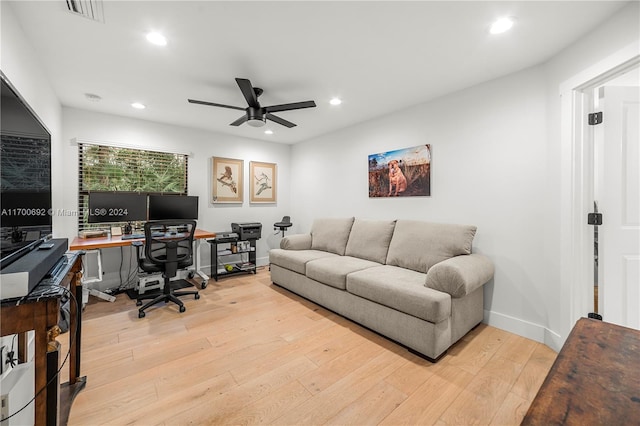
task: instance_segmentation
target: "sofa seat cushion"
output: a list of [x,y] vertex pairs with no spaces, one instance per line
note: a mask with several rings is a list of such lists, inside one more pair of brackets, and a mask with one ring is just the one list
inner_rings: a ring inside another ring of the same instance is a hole
[[306,276],[314,280],[322,283],[342,290],[346,290],[346,281],[349,274],[369,268],[381,266],[382,264],[366,260],[348,256],[338,256],[318,259],[308,262],[306,266]]
[[351,273],[347,277],[346,290],[350,293],[399,311],[433,323],[437,323],[447,319],[451,316],[451,296],[447,294],[424,286],[426,275],[412,270],[386,265]]
[[273,249],[269,251],[269,262],[290,270],[304,275],[306,272],[306,264],[311,261],[318,259],[330,257],[333,258],[338,258],[339,256],[335,254],[323,251],[315,250],[295,250]]

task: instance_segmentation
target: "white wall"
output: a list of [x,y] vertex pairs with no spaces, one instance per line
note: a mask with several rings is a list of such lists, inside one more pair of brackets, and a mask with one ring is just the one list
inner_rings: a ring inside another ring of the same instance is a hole
[[[570,283],[561,280],[562,268],[567,268],[566,264],[561,264],[561,259],[571,259],[570,243],[560,240],[561,228],[561,218],[569,214],[561,209],[571,205],[566,199],[567,190],[561,191],[562,176],[568,174],[567,165],[561,163],[562,151],[572,149],[561,144],[561,110],[560,87],[568,80],[632,44],[640,42],[640,2],[631,2],[608,20],[600,25],[593,31],[554,57],[543,66],[547,82],[547,95],[548,99],[547,118],[547,180],[548,195],[546,199],[545,211],[550,212],[545,230],[544,257],[542,261],[545,266],[547,279],[551,286],[547,295],[546,309],[548,313],[548,328],[566,338],[573,324],[568,313],[574,291],[568,287]],[[585,286],[592,287],[593,282],[584,282]],[[584,317],[589,312],[583,312]]]
[[[562,284],[560,273],[560,111],[559,86],[565,79],[638,39],[638,2],[633,2],[592,33],[545,64],[467,89],[421,105],[293,146],[292,154],[292,217],[295,232],[308,232],[314,218],[328,216],[353,216],[365,218],[395,218],[473,224],[479,226],[473,249],[492,258],[496,266],[495,278],[485,286],[485,322],[545,343],[558,350],[570,330],[559,315],[569,301],[560,298]],[[367,155],[427,143],[432,145],[432,197],[368,199]]]
[[[42,65],[32,49],[22,30],[19,25],[10,5],[5,2],[0,2],[0,68],[10,82],[22,97],[30,106],[51,133],[52,139],[52,184],[60,183],[59,179],[54,176],[63,166],[57,150],[61,142],[60,136],[61,120],[61,106],[46,76],[42,70]],[[9,377],[11,368],[5,368],[0,380],[3,381],[0,385],[3,389],[13,378]],[[13,336],[0,337],[0,345],[12,348]],[[22,417],[16,417],[16,419],[25,419],[33,418],[33,410],[25,410]],[[53,207],[56,208],[58,201],[54,192],[53,197]],[[54,229],[54,236],[58,237],[55,232],[57,222],[54,217],[53,225]],[[31,351],[30,357],[34,356]],[[26,420],[25,425],[30,422]]]
[[[488,255],[496,264],[496,276],[485,288],[485,309],[493,315],[525,319],[536,324],[546,324],[543,271],[539,261],[544,243],[542,231],[544,211],[546,159],[546,93],[544,76],[538,67],[494,81],[345,130],[293,146],[292,157],[294,180],[292,184],[293,216],[297,231],[308,232],[314,218],[326,216],[354,216],[364,218],[394,218],[477,225],[478,229],[474,242],[474,251]],[[368,154],[431,143],[432,153],[431,197],[383,198],[368,198],[367,162]]]
[[[22,30],[13,12],[11,5],[6,2],[0,2],[1,42],[0,68],[10,82],[43,123],[51,134],[52,160],[52,184],[54,188],[63,184],[59,172],[65,167],[60,153],[61,139],[61,106],[55,93],[46,75],[43,71],[43,67]],[[52,205],[54,209],[61,207],[59,195],[54,190],[52,198]],[[57,230],[59,222],[54,216],[53,222],[54,237],[63,237]]]
[[[130,145],[144,149],[175,150],[190,154],[188,182],[190,195],[199,195],[199,212],[198,227],[210,231],[231,231],[231,222],[261,222],[263,226],[262,238],[257,242],[258,265],[268,263],[267,251],[279,244],[279,237],[274,235],[273,224],[290,212],[289,182],[291,178],[289,145],[233,137],[196,129],[187,128],[64,107],[63,112],[63,145],[60,150],[68,166],[63,170],[64,188],[62,196],[64,209],[77,210],[78,175],[78,147],[70,141],[76,138],[101,142]],[[244,160],[245,187],[243,204],[211,204],[211,160],[213,156]],[[250,204],[248,189],[250,161],[256,161],[276,163],[278,174],[278,201],[274,204]],[[103,260],[105,264],[105,281],[99,288],[112,287],[117,276],[120,260],[120,249],[103,250]],[[71,239],[77,234],[77,217],[69,216],[60,218],[59,232]],[[202,266],[210,266],[208,244],[204,244]]]

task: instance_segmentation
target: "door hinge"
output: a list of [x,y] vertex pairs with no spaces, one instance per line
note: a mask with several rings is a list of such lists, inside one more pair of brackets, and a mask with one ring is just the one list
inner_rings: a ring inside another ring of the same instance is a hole
[[588,216],[588,225],[602,225],[603,221],[603,217],[602,213],[589,213]]
[[594,112],[596,113],[592,113],[588,114],[588,124],[591,125],[597,125],[603,122],[603,113],[601,112]]

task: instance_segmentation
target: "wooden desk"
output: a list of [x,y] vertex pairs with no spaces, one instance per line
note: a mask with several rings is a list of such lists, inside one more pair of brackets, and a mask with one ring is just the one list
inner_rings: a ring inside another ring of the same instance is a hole
[[596,320],[582,318],[575,325],[523,420],[522,425],[610,425],[637,424],[640,418],[640,331]]
[[[78,250],[86,250],[110,248],[116,247],[129,246],[132,242],[137,241],[144,242],[144,238],[134,239],[125,239],[123,240],[121,236],[115,236],[113,237],[85,238],[75,237],[70,245],[69,250],[75,251]],[[199,229],[196,229],[194,236],[195,240],[215,238],[216,234],[211,232]]]
[[[35,425],[41,425],[51,424],[51,418],[55,418],[57,409],[56,404],[47,403],[55,394],[55,389],[47,385],[47,375],[51,376],[56,371],[47,371],[47,363],[48,355],[58,349],[48,350],[48,344],[55,341],[55,333],[51,334],[52,329],[58,324],[60,309],[60,297],[63,293],[62,289],[58,295],[47,296],[36,298],[28,296],[17,301],[8,301],[2,302],[0,313],[0,331],[2,336],[15,334],[19,335],[18,344],[18,362],[27,362],[27,342],[26,333],[31,330],[35,331],[34,369],[35,373],[35,392],[42,391],[35,396]],[[71,405],[75,396],[86,384],[86,377],[79,377],[80,373],[81,312],[74,303],[70,303],[70,352],[68,361],[69,371],[69,381],[60,387],[60,424],[66,424]],[[81,255],[76,254],[69,257],[72,265],[59,285],[68,289],[81,304],[82,298],[81,269]]]
[[[68,250],[93,250],[118,247],[129,246],[135,241],[144,242],[144,238],[134,239],[125,239],[123,240],[121,236],[117,236],[113,237],[85,238],[75,237]],[[194,257],[194,272],[203,279],[202,286],[203,290],[206,287],[209,277],[200,270],[201,259],[200,248],[200,241],[204,239],[208,239],[217,237],[215,233],[199,229],[195,230],[194,237],[196,249],[196,254]]]

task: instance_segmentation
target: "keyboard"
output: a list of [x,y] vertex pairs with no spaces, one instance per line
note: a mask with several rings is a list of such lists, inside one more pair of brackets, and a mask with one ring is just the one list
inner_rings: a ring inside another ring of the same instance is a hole
[[122,235],[121,238],[122,240],[141,239],[145,238],[145,235],[143,234],[129,234],[125,235]]
[[[143,239],[145,238],[145,234],[130,234],[126,235],[122,235],[121,238],[123,240],[139,239]],[[152,232],[152,237],[156,238],[165,236],[165,232]]]

